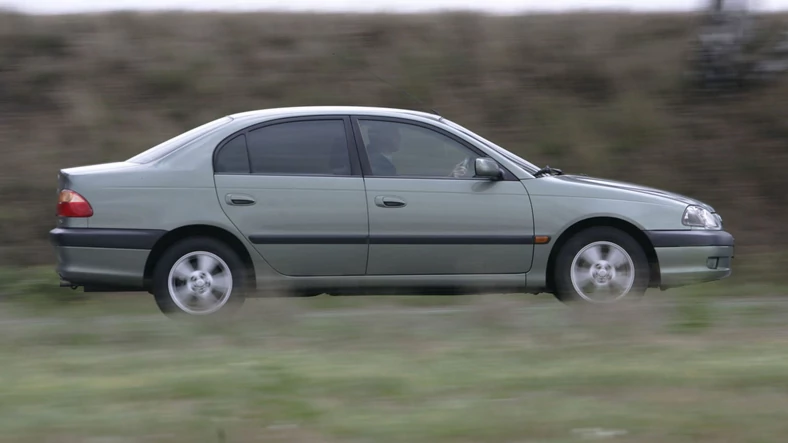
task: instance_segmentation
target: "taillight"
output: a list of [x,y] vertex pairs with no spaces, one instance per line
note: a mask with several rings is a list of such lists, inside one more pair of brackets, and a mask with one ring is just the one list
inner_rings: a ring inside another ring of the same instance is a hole
[[94,214],[92,208],[86,199],[79,194],[71,190],[65,189],[60,192],[57,207],[57,216],[62,217],[90,217]]

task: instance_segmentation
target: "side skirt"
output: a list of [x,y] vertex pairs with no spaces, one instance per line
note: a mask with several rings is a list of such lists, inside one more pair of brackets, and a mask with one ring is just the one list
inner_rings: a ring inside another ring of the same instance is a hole
[[459,295],[527,292],[526,281],[526,274],[501,274],[499,275],[410,275],[315,277],[262,278],[257,281],[258,290],[252,297],[302,296],[315,295],[326,293],[332,295]]

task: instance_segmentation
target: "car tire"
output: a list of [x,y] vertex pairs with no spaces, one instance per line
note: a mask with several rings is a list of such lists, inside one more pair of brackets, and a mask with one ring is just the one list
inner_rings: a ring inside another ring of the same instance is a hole
[[561,302],[584,302],[588,304],[604,304],[617,302],[627,299],[640,298],[648,288],[650,269],[647,257],[639,243],[624,231],[610,227],[591,227],[574,235],[559,249],[554,268],[555,295]]
[[190,237],[173,244],[162,255],[156,264],[153,275],[153,294],[160,311],[171,318],[214,317],[233,315],[243,303],[249,286],[249,278],[244,263],[232,249],[223,242],[207,237]]

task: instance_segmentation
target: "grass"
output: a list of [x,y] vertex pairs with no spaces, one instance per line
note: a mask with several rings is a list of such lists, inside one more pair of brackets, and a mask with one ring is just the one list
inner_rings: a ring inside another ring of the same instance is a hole
[[[593,437],[628,442],[739,442],[778,441],[788,430],[788,337],[784,321],[788,303],[715,301],[707,297],[685,297],[668,293],[606,310],[569,309],[547,297],[519,296],[454,297],[452,309],[434,310],[397,306],[411,297],[272,299],[249,301],[241,315],[231,323],[175,323],[159,315],[150,298],[120,295],[60,304],[58,309],[36,310],[18,301],[5,302],[0,319],[0,384],[0,441],[17,442],[223,442],[581,442]],[[344,306],[341,311],[325,308],[333,302]]]

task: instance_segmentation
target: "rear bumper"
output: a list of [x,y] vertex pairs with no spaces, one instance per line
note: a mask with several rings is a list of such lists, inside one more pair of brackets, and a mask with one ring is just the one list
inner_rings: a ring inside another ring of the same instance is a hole
[[124,229],[84,228],[54,228],[49,234],[51,243],[56,247],[76,247],[122,249],[152,249],[155,244],[166,232],[162,230]]
[[55,249],[57,260],[56,270],[62,279],[73,286],[84,286],[86,290],[97,287],[108,289],[119,288],[126,290],[142,290],[144,286],[144,270],[150,251],[158,239],[164,235],[165,231],[76,228],[58,228],[50,231],[50,241]]
[[731,275],[731,265],[734,254],[734,239],[732,235],[724,231],[710,231],[689,230],[685,231],[646,231],[647,235],[651,240],[656,252],[660,269],[660,288],[664,289],[724,279]]

